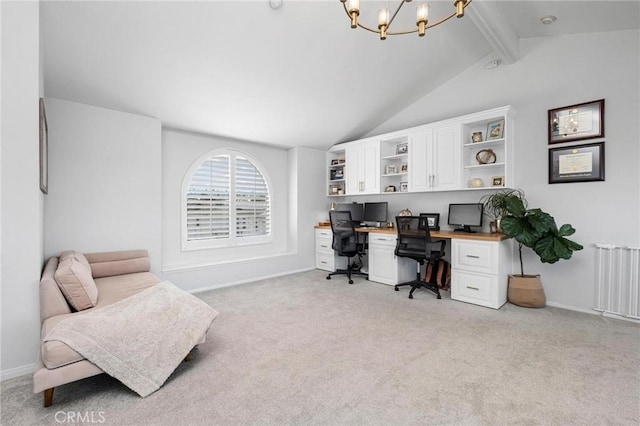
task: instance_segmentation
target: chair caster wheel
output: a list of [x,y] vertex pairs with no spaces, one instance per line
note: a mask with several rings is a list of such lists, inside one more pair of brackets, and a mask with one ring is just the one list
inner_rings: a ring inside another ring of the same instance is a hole
[[411,295],[410,294],[408,298],[410,299],[413,299],[413,296]]
[[442,299],[441,296],[442,295],[437,295],[437,299]]
[[400,290],[396,287],[394,287],[395,292],[396,291],[398,291]]
[[331,278],[330,274],[329,276],[326,277],[327,280],[330,280]]
[[349,284],[353,284],[355,282],[353,280],[349,280]]

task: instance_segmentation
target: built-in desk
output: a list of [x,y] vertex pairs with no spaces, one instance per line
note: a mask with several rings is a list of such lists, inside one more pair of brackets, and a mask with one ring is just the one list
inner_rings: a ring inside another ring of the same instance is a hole
[[[499,233],[470,233],[446,231],[431,231],[432,239],[451,239],[450,254],[452,268],[451,285],[451,299],[457,300],[498,309],[506,302],[508,275],[511,271],[511,262],[512,254],[511,245],[506,236]],[[405,258],[398,258],[394,255],[396,236],[396,228],[356,228],[356,232],[369,234],[368,264],[370,281],[393,285],[415,279],[417,266],[415,261]],[[316,225],[316,268],[334,272],[337,263],[344,264],[344,259],[336,256],[331,249],[331,227],[326,225]]]

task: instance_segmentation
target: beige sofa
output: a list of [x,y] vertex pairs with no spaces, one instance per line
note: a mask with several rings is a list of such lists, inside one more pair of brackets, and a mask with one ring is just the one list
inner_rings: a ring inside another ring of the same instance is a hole
[[[44,338],[60,321],[73,315],[81,315],[124,299],[159,283],[160,279],[150,272],[150,265],[147,251],[142,250],[87,254],[85,255],[73,252],[64,252],[58,257],[51,257],[46,263],[40,283],[41,346],[38,366],[33,377],[35,393],[44,392],[44,407],[52,406],[53,392],[55,387],[102,373],[104,372],[61,341],[44,342]],[[65,271],[75,277],[91,281],[94,294],[82,288],[66,288],[59,284],[64,278]],[[69,293],[74,293],[76,309],[68,303]],[[89,270],[91,276],[82,277],[81,272]],[[94,307],[83,306],[85,302]]]

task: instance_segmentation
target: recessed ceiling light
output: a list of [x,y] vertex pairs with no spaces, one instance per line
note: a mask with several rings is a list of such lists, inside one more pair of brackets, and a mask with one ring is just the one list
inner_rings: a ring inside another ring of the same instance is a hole
[[540,21],[545,25],[548,25],[553,23],[558,19],[554,16],[552,15],[548,15],[541,18],[540,17]]

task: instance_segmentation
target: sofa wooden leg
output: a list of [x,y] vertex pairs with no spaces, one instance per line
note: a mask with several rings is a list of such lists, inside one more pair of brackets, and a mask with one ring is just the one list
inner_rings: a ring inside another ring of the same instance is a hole
[[192,357],[191,356],[191,352],[189,352],[184,359],[184,362],[188,362],[191,361]]
[[46,389],[44,392],[44,408],[49,407],[52,405],[53,401],[54,388],[49,388],[51,389]]

